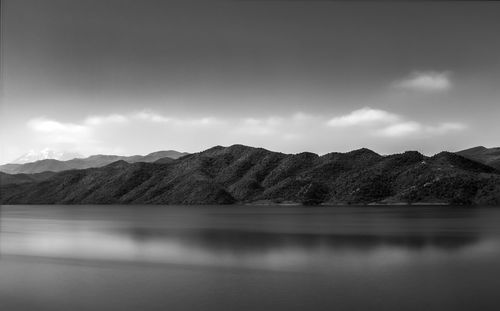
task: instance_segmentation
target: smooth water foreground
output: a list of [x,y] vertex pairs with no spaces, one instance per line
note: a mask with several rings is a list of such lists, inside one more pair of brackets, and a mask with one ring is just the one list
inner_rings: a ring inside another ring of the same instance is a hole
[[224,207],[68,206],[2,206],[0,212],[0,310],[26,310],[191,310],[496,310],[500,309],[500,209],[490,208],[471,209],[443,207],[261,207],[239,206]]

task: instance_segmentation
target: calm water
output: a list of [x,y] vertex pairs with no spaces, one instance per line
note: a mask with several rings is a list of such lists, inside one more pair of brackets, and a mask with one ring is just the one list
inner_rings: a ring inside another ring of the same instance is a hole
[[473,209],[438,207],[332,207],[328,208],[272,207],[198,207],[34,206],[2,206],[0,212],[0,310],[26,310],[244,310],[500,310],[500,209],[488,208]]

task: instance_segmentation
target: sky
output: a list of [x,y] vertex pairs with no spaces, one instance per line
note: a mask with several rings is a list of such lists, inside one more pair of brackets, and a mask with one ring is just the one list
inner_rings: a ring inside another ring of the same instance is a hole
[[0,163],[6,163],[31,150],[52,149],[83,154],[145,154],[159,150],[200,151],[215,145],[244,144],[289,153],[308,151],[322,154],[335,151],[342,152],[365,147],[382,154],[416,150],[429,155],[444,150],[455,151],[479,145],[489,147],[500,146],[500,2],[426,2],[266,1],[212,1],[196,2],[104,0],[2,0],[2,5],[0,137]]

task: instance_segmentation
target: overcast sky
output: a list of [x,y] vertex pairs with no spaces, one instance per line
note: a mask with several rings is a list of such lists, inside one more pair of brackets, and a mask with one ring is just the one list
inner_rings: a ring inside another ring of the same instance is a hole
[[99,153],[142,154],[165,149],[194,152],[216,145],[245,144],[285,152],[313,151],[320,154],[366,147],[382,154],[414,150],[429,154],[444,150],[454,151],[478,145],[500,146],[500,2],[359,2],[239,1],[196,4],[192,2],[150,1],[2,0],[2,93],[0,134],[1,146],[0,162],[7,162],[28,151],[46,148],[71,151],[87,155]]

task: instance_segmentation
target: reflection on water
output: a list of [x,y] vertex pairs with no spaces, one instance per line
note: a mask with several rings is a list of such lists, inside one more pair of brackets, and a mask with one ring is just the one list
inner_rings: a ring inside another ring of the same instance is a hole
[[138,243],[155,241],[157,242],[173,240],[186,245],[190,245],[205,249],[207,251],[224,251],[244,254],[264,252],[268,252],[278,248],[299,248],[309,252],[319,248],[325,248],[335,250],[367,251],[386,246],[390,246],[408,249],[423,249],[427,247],[434,247],[440,249],[458,249],[479,242],[476,234],[469,234],[458,236],[434,235],[410,235],[390,236],[361,234],[311,233],[283,233],[248,231],[229,229],[222,230],[216,229],[203,229],[192,232],[184,232],[139,228],[130,228],[120,233],[128,235]]
[[163,209],[131,208],[84,209],[42,208],[31,213],[32,209],[9,207],[3,211],[0,241],[2,254],[95,260],[113,260],[137,262],[172,263],[214,265],[247,266],[260,269],[293,267],[323,269],[345,264],[346,261],[357,262],[364,258],[370,264],[377,264],[373,257],[383,258],[386,263],[395,258],[428,257],[436,257],[443,253],[480,250],[477,246],[487,241],[490,245],[495,243],[494,235],[484,236],[480,228],[466,228],[479,224],[481,219],[476,211],[423,209],[417,212],[409,209],[379,209],[367,211],[357,208],[308,211],[301,209],[259,209],[251,212],[234,209],[191,209],[167,208]]
[[[222,268],[237,274],[246,271],[273,273],[300,273],[301,277],[265,275],[264,280],[291,290],[301,286],[306,277],[313,291],[322,291],[333,285],[324,281],[342,279],[346,286],[354,286],[354,290],[366,290],[368,276],[378,285],[369,290],[379,291],[381,281],[397,284],[387,287],[388,292],[413,284],[406,274],[410,271],[420,271],[409,276],[420,277],[417,283],[430,276],[437,278],[432,282],[449,282],[460,274],[462,265],[470,269],[478,269],[476,276],[500,271],[500,209],[468,209],[433,207],[403,208],[346,208],[220,207],[98,207],[94,206],[76,207],[10,206],[2,208],[0,228],[0,269],[15,282],[20,279],[20,274],[15,272],[23,260],[28,269],[48,260],[58,260],[50,266],[57,273],[66,269],[68,263],[91,267],[97,264],[116,269],[119,275],[130,273],[130,268],[142,271],[134,278],[148,282],[156,280],[175,287],[180,278],[189,281],[192,275],[154,277],[143,269],[158,269],[178,273],[187,267],[198,271],[197,281],[213,278],[212,272],[220,278]],[[249,274],[244,274],[226,285],[235,296],[248,294],[234,289],[250,280]],[[126,292],[135,290],[121,283],[113,283],[113,287]],[[356,298],[342,302],[348,307],[358,307]],[[332,305],[316,303],[307,307],[328,308]],[[191,287],[192,295],[206,295]],[[112,308],[105,299],[99,307]],[[152,297],[158,303],[167,296]],[[48,284],[60,282],[48,277]],[[75,279],[62,279],[74,285]],[[451,295],[461,294],[458,287]],[[284,303],[283,308],[290,309],[292,305]],[[487,278],[480,281],[493,285]],[[0,279],[0,290],[6,286]],[[57,306],[48,304],[48,311]],[[107,286],[102,281],[97,287]],[[277,290],[277,295],[287,295]],[[469,278],[466,282],[478,282]],[[155,264],[150,268],[143,266]],[[290,304],[295,298],[290,297]]]

